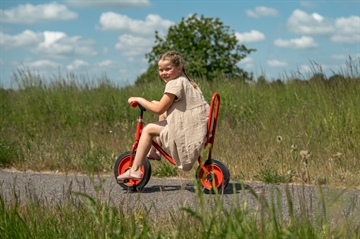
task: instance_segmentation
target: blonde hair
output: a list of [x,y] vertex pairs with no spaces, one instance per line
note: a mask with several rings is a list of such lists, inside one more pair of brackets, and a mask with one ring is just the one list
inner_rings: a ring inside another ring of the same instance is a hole
[[185,62],[183,58],[178,52],[171,50],[172,51],[168,51],[160,55],[158,59],[158,62],[162,60],[163,61],[168,61],[173,65],[176,67],[177,67],[181,66],[183,75],[187,78],[194,88],[198,88],[198,85],[191,79],[190,79],[186,73],[185,68]]

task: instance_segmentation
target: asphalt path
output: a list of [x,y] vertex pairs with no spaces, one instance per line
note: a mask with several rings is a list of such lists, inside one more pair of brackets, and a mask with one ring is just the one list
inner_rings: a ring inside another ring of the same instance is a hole
[[183,207],[195,209],[205,203],[205,209],[211,210],[215,204],[220,202],[224,210],[231,210],[235,207],[243,208],[245,204],[248,209],[256,209],[260,207],[261,198],[271,204],[273,198],[276,206],[277,200],[281,200],[283,215],[288,215],[288,197],[289,195],[297,212],[305,208],[310,216],[322,211],[321,202],[324,198],[331,214],[334,210],[334,214],[329,216],[338,219],[340,213],[342,218],[346,218],[354,216],[360,219],[360,191],[347,189],[302,185],[267,184],[258,182],[230,182],[226,189],[218,195],[197,193],[192,180],[180,178],[154,178],[153,176],[141,192],[128,191],[119,186],[113,175],[104,175],[91,177],[87,175],[66,175],[58,173],[41,173],[0,170],[0,193],[7,204],[16,200],[25,203],[30,200],[45,203],[60,203],[75,197],[84,197],[79,195],[86,195],[114,206],[121,206],[123,211],[144,210],[155,219],[164,216],[166,217]]

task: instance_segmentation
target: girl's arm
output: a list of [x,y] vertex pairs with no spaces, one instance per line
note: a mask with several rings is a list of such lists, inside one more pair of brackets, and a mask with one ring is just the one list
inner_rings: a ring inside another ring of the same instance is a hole
[[175,99],[175,95],[170,93],[164,93],[164,94],[160,101],[156,103],[152,102],[149,101],[141,97],[131,97],[128,99],[128,103],[130,104],[135,101],[142,105],[143,107],[152,112],[159,115],[163,114],[166,110],[167,111],[172,104]]

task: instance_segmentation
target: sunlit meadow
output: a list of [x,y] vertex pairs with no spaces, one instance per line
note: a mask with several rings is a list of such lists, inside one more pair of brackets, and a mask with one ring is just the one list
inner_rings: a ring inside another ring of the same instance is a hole
[[[221,160],[229,167],[231,179],[243,181],[256,180],[267,182],[294,182],[312,184],[341,185],[353,184],[359,187],[360,157],[360,83],[357,65],[351,62],[344,71],[328,79],[324,79],[322,73],[316,72],[307,78],[301,78],[294,73],[286,76],[285,80],[268,82],[261,76],[256,82],[244,83],[235,80],[217,79],[211,81],[197,80],[205,96],[210,101],[213,92],[219,92],[221,97],[220,113],[213,153],[213,157]],[[147,99],[160,99],[165,85],[159,80],[153,83],[136,86],[118,87],[104,77],[97,79],[80,79],[73,75],[57,76],[47,81],[42,79],[34,72],[27,70],[20,70],[14,74],[13,81],[17,83],[18,90],[0,90],[0,128],[0,164],[4,167],[11,167],[21,170],[96,173],[111,174],[113,165],[117,156],[130,149],[134,139],[136,121],[139,110],[128,105],[126,100],[130,96],[141,96]],[[156,176],[167,176],[178,173],[185,177],[192,177],[195,169],[190,173],[179,172],[165,162],[153,162]],[[151,113],[145,111],[144,122],[156,121],[157,117]]]
[[[308,78],[291,72],[281,80],[269,82],[263,76],[252,82],[245,83],[230,79],[197,80],[205,96],[210,101],[213,92],[220,92],[221,106],[213,153],[213,157],[221,160],[229,167],[232,182],[259,181],[270,183],[290,183],[335,186],[359,187],[360,157],[360,78],[357,66],[350,62],[343,71],[326,80],[316,69]],[[131,107],[127,103],[128,96],[141,96],[147,99],[160,99],[165,85],[160,80],[146,85],[119,87],[104,77],[97,79],[81,79],[71,74],[47,80],[28,70],[20,70],[12,77],[18,88],[14,90],[0,89],[0,167],[27,170],[111,175],[116,157],[130,148],[134,140],[136,121],[139,110]],[[309,207],[307,202],[302,201],[299,208],[293,207],[291,191],[287,190],[289,216],[282,215],[278,192],[273,191],[273,200],[267,201],[253,193],[261,207],[251,210],[245,202],[226,209],[217,196],[212,210],[203,210],[204,195],[197,191],[199,206],[195,210],[185,206],[176,213],[170,213],[161,221],[154,221],[143,208],[130,211],[122,205],[113,205],[83,193],[69,192],[62,202],[52,203],[40,200],[30,194],[25,205],[20,203],[15,191],[12,200],[5,199],[0,191],[0,235],[8,238],[237,238],[359,238],[359,223],[353,216],[342,216],[333,221],[328,219],[329,205],[324,197],[320,204],[311,209],[315,217],[308,217]],[[192,178],[196,172],[184,173],[164,161],[153,163],[153,177],[165,177],[179,174],[184,177]],[[157,121],[157,116],[145,111],[145,122]],[[330,208],[346,208],[352,205],[336,202]]]

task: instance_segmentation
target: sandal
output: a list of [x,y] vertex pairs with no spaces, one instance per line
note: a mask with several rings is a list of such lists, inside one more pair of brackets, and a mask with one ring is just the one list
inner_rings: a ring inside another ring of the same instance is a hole
[[160,161],[161,160],[161,156],[156,153],[152,152],[150,152],[147,156],[148,159],[151,160],[155,160]]
[[128,179],[137,180],[141,180],[142,178],[142,172],[140,171],[132,172],[131,174],[130,170],[122,174],[117,177],[117,180],[124,180]]

